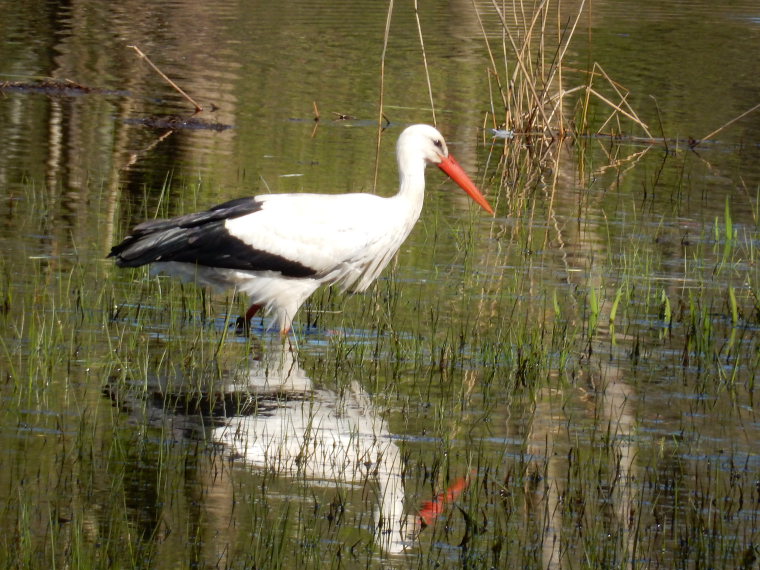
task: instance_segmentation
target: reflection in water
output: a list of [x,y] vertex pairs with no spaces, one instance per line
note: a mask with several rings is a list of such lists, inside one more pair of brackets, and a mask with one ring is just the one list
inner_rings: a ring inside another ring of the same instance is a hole
[[[525,507],[525,529],[539,536],[543,568],[559,568],[572,564],[572,544],[582,544],[584,536],[583,526],[590,535],[593,529],[602,525],[609,538],[616,540],[622,553],[634,552],[635,536],[632,517],[639,511],[637,490],[634,483],[641,468],[634,463],[638,447],[633,437],[636,424],[633,390],[620,375],[620,370],[610,365],[601,365],[596,381],[600,383],[597,393],[585,403],[607,428],[607,441],[597,443],[580,439],[567,420],[567,394],[547,389],[538,394],[534,410],[524,437],[529,460]],[[609,520],[603,526],[600,520],[591,520],[573,503],[572,491],[577,486],[584,488],[586,498],[595,498],[598,503],[592,510],[595,516],[601,513]],[[587,462],[593,462],[598,471],[599,480],[570,482],[588,467]],[[579,519],[569,524],[570,517]],[[624,553],[620,561],[627,559]]]
[[[377,543],[386,553],[400,553],[412,544],[414,531],[419,530],[419,516],[404,516],[404,488],[401,474],[403,464],[399,449],[367,393],[354,381],[342,393],[316,387],[297,362],[296,353],[287,348],[287,343],[277,343],[281,348],[264,353],[260,359],[249,359],[245,368],[221,375],[222,385],[199,395],[196,382],[180,374],[153,379],[150,390],[154,395],[146,412],[140,398],[121,393],[113,385],[110,395],[133,414],[145,414],[142,420],[152,425],[171,425],[174,437],[204,437],[222,445],[224,456],[256,470],[263,470],[280,478],[293,478],[306,485],[377,485],[378,501],[373,517]],[[229,476],[214,476],[203,482],[210,487],[203,494],[208,509],[218,523],[217,533],[223,535],[234,509],[234,495]],[[215,552],[226,552],[226,548],[216,544]]]
[[[635,548],[634,514],[640,511],[636,482],[642,467],[636,463],[638,444],[634,437],[640,412],[637,407],[638,395],[628,378],[631,374],[626,368],[628,344],[633,340],[618,333],[613,342],[614,329],[611,303],[601,305],[596,320],[598,325],[586,351],[578,357],[585,361],[582,376],[565,383],[559,375],[535,393],[532,409],[517,421],[506,420],[509,439],[521,441],[527,458],[523,530],[540,555],[542,568],[559,568],[573,564],[573,550],[600,526],[615,540],[623,562]],[[608,242],[600,238],[597,224],[573,223],[573,218],[564,213],[572,211],[575,192],[573,156],[566,147],[552,145],[543,149],[542,159],[547,168],[546,193],[551,193],[554,207],[547,212],[546,235],[546,255],[555,258],[549,267],[563,276],[563,281],[573,291],[604,290],[606,264],[602,263]],[[576,295],[569,295],[560,315],[542,303],[535,303],[533,316],[537,322],[589,322],[588,310]],[[583,497],[597,500],[592,516],[602,515],[606,521],[592,520],[573,501],[578,488],[583,489]],[[529,290],[539,290],[538,283],[547,278],[539,271],[530,271],[524,276]],[[590,217],[603,215],[599,204],[590,201],[583,213]],[[628,156],[619,158],[622,165],[639,161],[645,152],[633,151]],[[508,268],[509,262],[483,259],[482,266]],[[596,472],[598,481],[577,481],[578,474]],[[488,285],[496,290],[506,277],[496,275]],[[604,437],[586,432],[589,423],[602,429]],[[494,310],[486,301],[478,309],[484,316]]]
[[[331,390],[313,388],[311,380],[298,365],[293,351],[283,350],[266,361],[257,361],[248,371],[246,390],[257,398],[267,398],[268,405],[249,414],[232,416],[224,425],[213,429],[212,438],[228,447],[230,451],[252,467],[270,470],[280,475],[341,484],[361,482],[374,477],[379,485],[380,502],[375,517],[379,531],[377,539],[382,548],[393,553],[401,552],[408,544],[406,531],[411,529],[404,514],[404,490],[401,477],[402,463],[399,448],[392,440],[386,423],[379,415],[366,392],[355,381],[340,395]],[[241,390],[240,385],[228,387],[234,390]],[[276,395],[276,400],[266,397]]]

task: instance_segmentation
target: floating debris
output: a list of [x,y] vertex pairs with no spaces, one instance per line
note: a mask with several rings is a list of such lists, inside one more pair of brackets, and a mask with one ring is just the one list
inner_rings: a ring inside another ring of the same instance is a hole
[[497,129],[494,128],[490,129],[492,134],[495,138],[512,139],[515,135],[513,130],[509,129]]
[[7,91],[28,92],[43,93],[51,95],[59,95],[70,96],[88,94],[127,95],[127,91],[112,90],[88,86],[68,80],[42,80],[40,81],[0,81],[0,92]]
[[333,116],[333,120],[340,121],[345,121],[356,120],[357,117],[354,116],[349,114],[340,113],[332,111],[331,113]]
[[157,129],[179,130],[188,129],[223,131],[232,128],[232,125],[215,122],[206,121],[195,117],[186,117],[175,115],[165,115],[161,116],[151,116],[143,118],[131,118],[123,120],[126,124],[139,125]]

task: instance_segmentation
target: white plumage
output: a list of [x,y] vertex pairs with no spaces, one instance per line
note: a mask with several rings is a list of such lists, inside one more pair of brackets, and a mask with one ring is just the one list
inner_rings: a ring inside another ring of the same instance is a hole
[[123,242],[113,248],[110,254],[120,266],[137,266],[152,263],[155,270],[179,276],[221,289],[234,288],[249,295],[252,305],[245,317],[245,324],[260,307],[273,311],[281,332],[287,332],[299,307],[320,285],[338,285],[345,289],[363,291],[377,278],[410,233],[421,212],[425,186],[424,171],[427,164],[435,164],[443,170],[489,213],[493,211],[481,193],[449,154],[442,135],[429,125],[413,125],[403,131],[396,145],[401,187],[396,195],[388,198],[362,193],[335,195],[307,194],[271,194],[233,200],[206,211],[165,220],[152,220],[136,226]]

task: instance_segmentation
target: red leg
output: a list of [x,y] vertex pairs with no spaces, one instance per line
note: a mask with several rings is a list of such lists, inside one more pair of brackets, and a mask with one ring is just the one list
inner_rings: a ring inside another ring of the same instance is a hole
[[262,305],[256,304],[252,304],[247,310],[244,316],[238,317],[236,324],[237,333],[241,334],[245,334],[249,333],[251,320],[262,307]]
[[439,494],[430,501],[423,504],[419,512],[419,521],[423,527],[432,524],[438,516],[440,516],[446,507],[457,499],[462,492],[467,488],[470,482],[470,477],[466,476],[455,480],[449,488],[444,492]]
[[262,307],[262,305],[256,304],[252,304],[248,309],[245,314],[245,321],[249,324],[252,319]]

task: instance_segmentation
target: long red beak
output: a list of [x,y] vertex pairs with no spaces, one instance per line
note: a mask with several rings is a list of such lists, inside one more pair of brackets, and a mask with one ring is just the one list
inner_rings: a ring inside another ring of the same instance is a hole
[[476,202],[485,210],[491,214],[495,214],[492,208],[488,203],[483,195],[478,189],[465,172],[452,156],[448,156],[441,161],[437,166],[449,176]]

